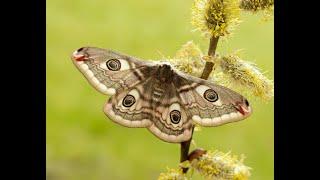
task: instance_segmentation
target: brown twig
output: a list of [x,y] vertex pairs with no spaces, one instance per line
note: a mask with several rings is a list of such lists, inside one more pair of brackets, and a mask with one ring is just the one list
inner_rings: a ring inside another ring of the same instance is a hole
[[[180,144],[180,162],[184,162],[184,161],[188,160],[190,144],[192,140],[192,138],[194,127],[192,129],[192,133],[191,137],[188,141],[182,142]],[[210,40],[210,43],[208,51],[208,55],[214,57],[215,55],[216,50],[218,41],[219,40],[219,36],[217,37],[212,36]],[[202,79],[208,79],[209,76],[213,69],[214,63],[212,62],[206,62],[205,65],[204,69],[201,76]],[[188,170],[188,168],[183,168],[183,173],[186,173]]]
[[[219,39],[219,35],[218,37],[214,37],[214,36],[210,39],[210,43],[208,53],[209,56],[214,57],[215,55],[216,50],[218,41]],[[206,62],[205,65],[204,69],[201,76],[202,79],[208,79],[209,76],[213,69],[214,63],[212,62]]]
[[[193,130],[194,132],[194,125],[192,128],[191,138],[187,141],[182,142],[179,144],[181,144],[180,148],[181,146],[180,151],[180,162],[184,162],[184,161],[188,160],[188,156],[189,152],[190,144],[192,140]],[[188,168],[183,168],[183,173],[186,173],[188,170]]]

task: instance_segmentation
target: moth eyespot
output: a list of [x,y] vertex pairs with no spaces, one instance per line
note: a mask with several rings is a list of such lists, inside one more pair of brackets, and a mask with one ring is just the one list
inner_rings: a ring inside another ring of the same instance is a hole
[[218,95],[215,91],[211,89],[207,89],[204,93],[204,95],[203,95],[205,99],[209,101],[210,102],[216,102],[218,99]]
[[177,124],[180,122],[181,118],[181,114],[178,110],[174,110],[170,112],[170,119],[172,123]]
[[126,95],[122,102],[123,106],[126,107],[130,107],[136,102],[135,97],[131,95],[127,95],[127,97]]
[[120,70],[121,66],[121,64],[119,60],[117,59],[111,59],[107,61],[106,64],[107,68],[112,71],[116,71]]

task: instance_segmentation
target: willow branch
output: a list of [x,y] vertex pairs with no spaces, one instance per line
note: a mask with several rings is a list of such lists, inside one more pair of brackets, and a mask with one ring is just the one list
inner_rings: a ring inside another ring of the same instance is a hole
[[[191,138],[187,141],[182,142],[179,144],[181,144],[180,148],[181,146],[180,151],[180,162],[184,162],[184,161],[188,160],[188,156],[189,152],[190,144],[192,140],[193,130],[194,132],[194,125],[192,128]],[[183,173],[186,173],[188,170],[188,168],[183,168]]]
[[[194,125],[192,128],[191,138],[187,141],[183,142],[180,143],[180,162],[183,162],[189,159],[189,152],[190,144],[192,140],[193,130],[194,132]],[[215,36],[211,37],[208,51],[208,55],[214,57],[215,55],[216,50],[218,41],[219,40],[219,36],[217,37],[213,37]],[[208,79],[209,76],[213,69],[214,63],[212,62],[206,62],[205,65],[204,69],[201,76],[202,79]],[[188,168],[183,168],[183,173],[186,173],[188,170]]]
[[[208,53],[209,56],[214,57],[215,55],[216,50],[218,41],[219,39],[219,35],[218,37],[214,37],[214,36],[210,39],[210,43]],[[206,62],[205,65],[204,69],[201,76],[202,79],[208,79],[209,76],[213,69],[214,63],[212,62]]]

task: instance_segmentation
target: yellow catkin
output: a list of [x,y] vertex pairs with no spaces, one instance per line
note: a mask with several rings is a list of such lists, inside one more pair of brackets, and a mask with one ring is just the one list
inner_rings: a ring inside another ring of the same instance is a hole
[[272,8],[274,5],[274,0],[241,0],[240,3],[240,8],[247,11],[251,11],[256,12],[262,10],[266,10]]
[[243,93],[243,92],[247,92],[247,94],[251,94],[264,100],[269,100],[273,97],[274,93],[274,85],[272,80],[270,80],[265,76],[260,71],[253,63],[240,59],[236,54],[230,54],[232,55],[225,56],[218,59],[217,64],[219,68],[223,75],[216,73],[210,77],[221,82],[219,83],[229,87],[233,87],[239,90]]
[[198,77],[201,75],[205,62],[201,59],[203,55],[199,47],[196,45],[191,41],[190,41],[185,44],[184,44],[180,50],[178,50],[173,59],[168,59],[168,61],[172,64],[173,64],[175,68],[188,74]]
[[231,153],[225,153],[218,151],[208,151],[207,153],[203,155],[199,158],[192,161],[191,163],[191,167],[195,169],[201,175],[206,178],[221,180],[247,180],[250,176],[250,168],[244,165],[243,162],[243,157],[239,159],[234,155],[229,154]]
[[[248,167],[243,164],[244,156],[242,156],[239,158],[235,155],[233,155],[229,152],[225,153],[216,150],[214,151],[209,150],[197,158],[193,159],[190,163],[188,160],[181,163],[179,168],[173,169],[167,168],[167,172],[159,174],[158,180],[185,180],[192,179],[193,172],[197,172],[203,177],[208,179],[223,180],[248,180],[250,176],[250,167]],[[182,168],[189,168],[188,174],[183,174]]]
[[185,174],[184,175],[181,168],[177,169],[171,169],[167,168],[167,172],[163,173],[160,174],[158,178],[158,180],[188,180],[188,179]]
[[210,38],[211,37],[225,36],[231,33],[235,26],[240,22],[239,19],[240,14],[239,1],[237,0],[195,0],[192,9],[192,14],[191,23],[195,28],[195,30],[198,30],[203,33],[203,35]]
[[272,19],[273,18],[274,6],[274,0],[241,0],[240,3],[239,7],[243,10],[249,12],[257,13],[258,12],[263,12],[262,21],[267,21]]

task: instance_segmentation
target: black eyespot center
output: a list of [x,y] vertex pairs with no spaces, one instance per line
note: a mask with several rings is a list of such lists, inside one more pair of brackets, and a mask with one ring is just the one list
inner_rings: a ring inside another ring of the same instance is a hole
[[180,111],[176,110],[174,110],[170,112],[170,119],[173,124],[178,124],[179,123],[181,119],[181,115]]
[[116,71],[120,70],[121,66],[121,64],[119,60],[117,59],[109,59],[106,63],[107,68],[112,71]]
[[249,103],[247,99],[245,101],[246,106],[249,106]]
[[136,101],[134,96],[132,95],[129,95],[125,96],[125,97],[122,102],[123,106],[127,107],[131,107]]
[[83,50],[85,48],[83,47],[80,48],[76,51],[79,52]]
[[210,102],[214,102],[218,100],[218,94],[212,89],[207,89],[204,93],[204,95],[203,95],[205,99],[209,101]]

